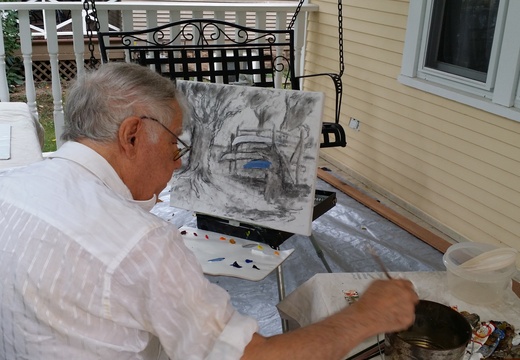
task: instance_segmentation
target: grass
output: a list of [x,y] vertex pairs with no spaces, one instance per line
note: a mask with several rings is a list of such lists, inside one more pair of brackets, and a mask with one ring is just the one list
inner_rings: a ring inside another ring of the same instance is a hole
[[[53,116],[54,108],[51,84],[46,82],[35,83],[37,109],[39,117],[39,120],[44,129],[44,141],[43,152],[51,152],[57,150],[56,142],[56,138],[54,130],[54,121]],[[10,95],[10,102],[28,102],[25,93],[25,87],[22,85],[16,87]]]

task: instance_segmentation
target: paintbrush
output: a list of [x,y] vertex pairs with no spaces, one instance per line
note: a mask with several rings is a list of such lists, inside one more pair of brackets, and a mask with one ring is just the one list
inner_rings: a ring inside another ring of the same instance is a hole
[[385,265],[381,259],[376,253],[374,249],[371,247],[368,248],[369,252],[375,261],[377,263],[388,279],[393,279],[391,275],[389,273]]

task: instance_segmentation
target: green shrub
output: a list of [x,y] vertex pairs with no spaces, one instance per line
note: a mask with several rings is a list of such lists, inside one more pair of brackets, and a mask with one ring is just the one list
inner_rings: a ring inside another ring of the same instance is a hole
[[18,20],[16,11],[12,10],[7,11],[0,11],[0,15],[2,18],[2,22],[4,39],[6,70],[7,80],[10,92],[13,91],[14,86],[24,84],[22,61],[19,56],[16,56],[15,53],[20,47],[18,36],[19,32]]

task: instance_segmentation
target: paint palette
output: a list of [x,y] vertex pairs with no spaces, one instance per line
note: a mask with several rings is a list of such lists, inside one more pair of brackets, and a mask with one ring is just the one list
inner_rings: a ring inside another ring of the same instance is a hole
[[265,244],[208,231],[182,226],[180,230],[186,245],[195,255],[200,263],[205,274],[212,275],[220,275],[236,277],[254,281],[258,281],[263,279],[287,258],[295,249],[283,250],[275,250]]

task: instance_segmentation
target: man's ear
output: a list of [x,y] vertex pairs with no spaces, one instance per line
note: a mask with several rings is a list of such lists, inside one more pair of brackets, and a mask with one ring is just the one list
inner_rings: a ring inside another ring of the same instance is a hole
[[118,138],[120,146],[123,152],[125,152],[128,156],[132,157],[136,154],[138,139],[140,139],[139,135],[143,135],[142,121],[138,117],[135,116],[124,119],[119,128],[118,134]]

